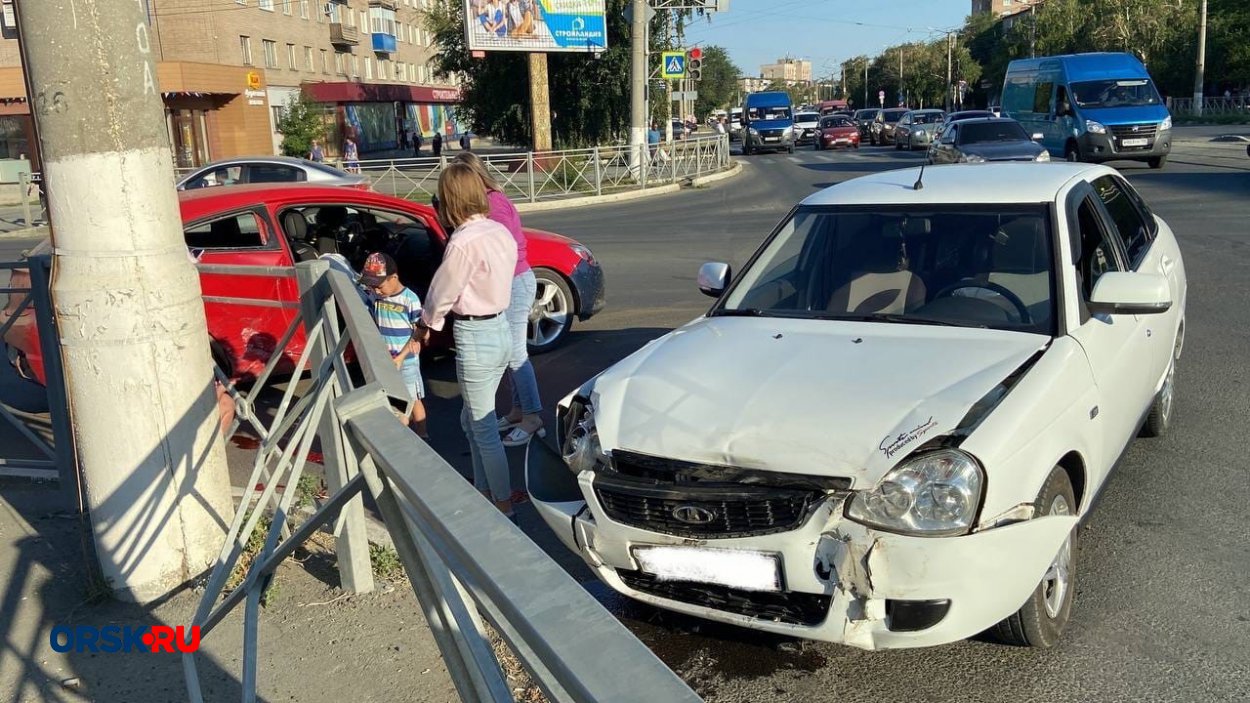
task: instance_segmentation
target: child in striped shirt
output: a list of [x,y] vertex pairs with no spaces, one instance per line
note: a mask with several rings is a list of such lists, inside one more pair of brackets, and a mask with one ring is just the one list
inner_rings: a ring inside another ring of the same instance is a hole
[[428,439],[426,423],[426,411],[423,404],[424,390],[419,363],[420,343],[413,338],[414,325],[420,318],[422,307],[420,298],[399,281],[396,263],[392,257],[382,252],[373,252],[365,261],[359,282],[372,292],[371,306],[374,319],[413,400],[408,425],[423,439]]

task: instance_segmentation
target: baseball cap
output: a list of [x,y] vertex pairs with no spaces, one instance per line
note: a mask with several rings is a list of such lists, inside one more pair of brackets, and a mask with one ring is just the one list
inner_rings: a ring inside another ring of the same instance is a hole
[[397,265],[393,258],[384,252],[372,252],[367,258],[362,268],[362,272],[359,278],[360,283],[370,287],[379,285],[390,276],[397,273]]

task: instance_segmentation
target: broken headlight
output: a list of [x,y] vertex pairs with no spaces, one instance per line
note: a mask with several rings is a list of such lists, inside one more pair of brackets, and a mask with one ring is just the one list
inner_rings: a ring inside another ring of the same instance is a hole
[[595,423],[593,408],[588,402],[574,400],[570,407],[567,424],[561,451],[564,460],[571,470],[576,473],[583,471],[594,470],[600,461],[606,462],[606,457],[601,447]]
[[845,515],[854,521],[887,531],[922,536],[949,536],[969,532],[978,511],[983,493],[984,475],[980,465],[969,455],[956,449],[946,449],[912,457],[886,474],[876,487],[856,493],[848,503]]

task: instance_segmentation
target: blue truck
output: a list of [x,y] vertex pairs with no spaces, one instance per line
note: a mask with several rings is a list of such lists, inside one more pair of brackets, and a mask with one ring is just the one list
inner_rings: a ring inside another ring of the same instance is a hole
[[780,91],[752,93],[748,95],[745,103],[742,124],[743,154],[749,155],[763,151],[787,151],[793,155],[795,148],[795,140],[792,103],[788,94]]
[[1005,77],[1002,98],[1003,114],[1020,122],[1030,134],[1043,134],[1041,142],[1054,157],[1062,157],[1070,161],[1101,162],[1117,160],[1145,161],[1154,169],[1162,168],[1167,161],[1172,141],[1172,119],[1145,66],[1133,55],[1125,53],[1087,53],[1015,60],[1010,63]]

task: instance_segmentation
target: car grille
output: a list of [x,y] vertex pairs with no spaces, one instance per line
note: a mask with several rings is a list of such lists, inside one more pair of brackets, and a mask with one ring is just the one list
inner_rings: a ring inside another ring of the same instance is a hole
[[613,454],[610,470],[600,472],[595,479],[596,496],[610,519],[623,524],[659,533],[698,538],[723,538],[777,533],[799,528],[831,491],[845,490],[851,482],[843,478],[795,476],[763,471],[683,462],[617,450]]
[[797,593],[777,593],[745,591],[716,585],[671,581],[661,581],[649,574],[627,570],[617,570],[617,574],[626,585],[633,590],[660,598],[707,607],[759,619],[803,626],[816,626],[827,618],[832,596]]
[[[682,495],[674,495],[668,490],[618,484],[596,485],[596,494],[607,515],[614,521],[655,532],[686,537],[728,537],[766,534],[791,530],[799,526],[808,513],[808,507],[817,496],[801,491],[781,491],[768,489],[753,496],[745,495],[736,498],[723,489],[685,489]],[[689,508],[709,520],[703,524],[691,524],[678,519],[679,509]],[[744,489],[734,488],[732,492],[739,493]]]
[[761,137],[774,137],[778,138],[783,137],[784,129],[763,129],[758,132]]
[[[1150,124],[1120,125],[1110,127],[1117,149],[1125,149],[1129,150],[1140,149],[1147,150],[1152,148],[1157,130],[1157,124],[1149,123]],[[1125,139],[1144,139],[1148,140],[1146,145],[1131,147],[1123,147],[1121,142]]]

